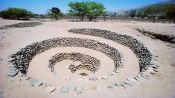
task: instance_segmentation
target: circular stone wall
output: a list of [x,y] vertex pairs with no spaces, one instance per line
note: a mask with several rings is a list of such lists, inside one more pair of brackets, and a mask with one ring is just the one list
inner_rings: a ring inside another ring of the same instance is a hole
[[[49,59],[49,66],[48,66],[53,72],[54,70],[55,64],[67,59],[73,61],[73,62],[77,61],[81,62],[81,63],[77,65],[71,64],[69,63],[68,69],[73,73],[79,74],[81,76],[88,76],[88,80],[91,81],[95,81],[103,79],[107,80],[110,76],[111,77],[120,72],[121,69],[126,66],[124,64],[125,60],[123,59],[125,56],[115,48],[110,46],[106,43],[103,43],[99,41],[84,38],[68,37],[57,37],[59,38],[55,38],[46,40],[39,42],[34,43],[25,47],[21,49],[16,53],[11,55],[8,62],[12,62],[13,67],[10,72],[10,76],[14,76],[18,74],[19,71],[23,74],[27,74],[27,71],[30,66],[29,66],[31,61],[35,56],[48,50],[52,48],[67,47],[81,47],[86,48],[100,52],[104,54],[114,61],[114,67],[113,71],[105,75],[97,77],[89,74],[94,74],[95,76],[97,70],[100,70],[100,61],[94,57],[81,53],[75,52],[65,53],[67,52],[58,53],[53,56]],[[90,36],[96,36],[94,37],[104,38],[105,40],[109,40],[115,43],[118,43],[132,50],[132,51],[136,56],[138,60],[139,66],[139,73],[137,74],[133,77],[128,77],[128,78],[117,83],[113,83],[112,85],[116,87],[122,87],[126,88],[128,86],[132,86],[138,82],[142,79],[147,79],[153,74],[158,71],[157,70],[158,66],[156,62],[157,58],[152,52],[139,41],[136,39],[130,36],[118,34],[114,32],[106,31],[108,30],[90,29],[83,28],[79,29],[73,29],[69,30],[70,33],[79,34]],[[70,77],[66,77],[65,80],[69,80],[72,78]],[[82,78],[78,78],[78,81],[82,81]],[[107,86],[107,88],[111,88],[111,86]],[[102,85],[106,85],[103,82]],[[63,89],[65,89],[64,86]]]

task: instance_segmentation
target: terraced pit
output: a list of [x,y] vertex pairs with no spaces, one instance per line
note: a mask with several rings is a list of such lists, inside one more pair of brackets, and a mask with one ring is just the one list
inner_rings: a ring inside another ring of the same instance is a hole
[[[86,51],[92,50],[104,54],[108,57],[113,61],[113,69],[107,73],[103,73],[101,74],[97,73],[102,70],[105,70],[102,65],[101,61],[90,53],[89,54],[85,53],[79,53],[78,51],[70,52],[64,51],[60,53],[56,53],[48,58],[50,58],[48,62],[47,66],[50,72],[57,75],[59,72],[55,70],[58,66],[65,65],[65,69],[59,69],[61,70],[65,70],[65,75],[68,69],[74,75],[65,77],[64,76],[64,80],[71,81],[82,81],[98,83],[104,84],[104,80],[112,79],[113,76],[115,81],[116,74],[120,74],[121,70],[127,67],[125,59],[125,53],[123,53],[116,48],[106,43],[101,42],[97,40],[84,38],[68,37],[60,37],[56,38],[50,39],[39,42],[34,43],[23,48],[14,54],[10,55],[9,62],[11,62],[12,69],[8,75],[13,77],[17,75],[19,72],[27,76],[30,66],[31,62],[35,57],[52,49],[57,49],[65,47],[66,48],[68,47],[80,49],[78,48],[90,49]],[[157,71],[158,66],[156,62],[157,56],[151,52],[148,48],[144,46],[141,42],[130,36],[118,34],[114,32],[106,31],[108,30],[90,29],[83,28],[79,29],[72,29],[68,32],[75,34],[79,34],[89,36],[93,36],[107,40],[112,42],[116,44],[119,44],[130,49],[134,53],[138,60],[139,69],[138,70],[138,74],[136,74],[132,77],[128,76],[129,77],[120,80],[111,84],[105,84],[106,88],[111,88],[120,87],[127,88],[128,86],[132,86],[136,84],[143,79],[147,79],[153,74]],[[61,92],[66,93],[71,91],[75,91],[79,94],[85,91],[85,86],[88,86],[93,89],[92,84],[86,85],[88,83],[80,83],[81,87],[80,89],[78,84],[71,90],[69,89],[73,87],[64,87],[64,86],[60,88]],[[28,80],[33,83],[35,81],[34,85],[37,83],[41,83],[44,87],[48,88],[48,84],[54,85],[54,83],[52,84],[47,81],[42,82],[38,80],[34,79],[32,77]],[[55,87],[55,88],[48,92],[52,92],[56,89],[60,89]],[[65,63],[59,63],[65,61]],[[63,83],[59,85],[65,85]],[[110,67],[112,66],[107,65]]]

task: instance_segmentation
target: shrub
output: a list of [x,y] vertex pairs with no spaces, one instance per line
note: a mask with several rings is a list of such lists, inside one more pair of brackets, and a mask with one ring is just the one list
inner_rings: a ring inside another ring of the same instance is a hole
[[28,20],[29,18],[34,16],[34,14],[32,12],[25,9],[15,8],[9,8],[3,11],[1,11],[0,16],[5,19],[19,19],[17,20],[21,19]]

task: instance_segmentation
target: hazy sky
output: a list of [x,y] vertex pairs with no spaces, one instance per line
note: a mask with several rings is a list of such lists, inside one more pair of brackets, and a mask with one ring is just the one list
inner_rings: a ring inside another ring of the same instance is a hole
[[[52,8],[53,7],[59,7],[62,12],[67,13],[69,9],[68,4],[70,2],[88,1],[86,0],[0,0],[0,11],[6,9],[10,7],[23,8],[27,9],[35,13],[42,14],[47,12],[47,10]],[[126,9],[137,8],[145,5],[168,1],[169,0],[87,0],[90,1],[96,1],[101,3],[105,6],[107,11],[111,11],[122,10]]]

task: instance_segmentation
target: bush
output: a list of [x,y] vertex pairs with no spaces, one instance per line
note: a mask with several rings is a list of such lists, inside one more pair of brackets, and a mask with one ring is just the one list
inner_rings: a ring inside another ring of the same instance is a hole
[[9,8],[5,10],[0,12],[0,16],[5,19],[16,19],[20,20],[21,19],[28,20],[29,18],[34,16],[34,14],[32,12],[25,9],[15,8]]

